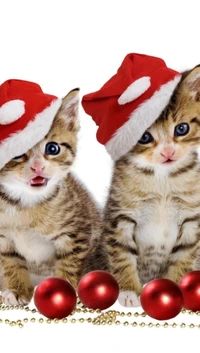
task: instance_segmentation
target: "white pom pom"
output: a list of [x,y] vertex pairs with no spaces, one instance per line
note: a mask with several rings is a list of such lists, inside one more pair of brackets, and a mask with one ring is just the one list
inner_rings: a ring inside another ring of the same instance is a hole
[[12,100],[8,102],[7,102],[0,107],[0,124],[5,125],[9,124],[17,120],[24,114],[25,110],[25,102],[21,100]]
[[149,88],[151,84],[150,81],[150,77],[144,76],[135,81],[127,87],[127,88],[118,99],[118,103],[121,105],[128,103],[136,99],[140,96]]

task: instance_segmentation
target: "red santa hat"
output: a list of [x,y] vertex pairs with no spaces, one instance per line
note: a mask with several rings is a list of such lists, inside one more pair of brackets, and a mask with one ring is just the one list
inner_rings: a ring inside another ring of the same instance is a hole
[[46,136],[50,128],[56,113],[61,105],[61,100],[55,96],[44,93],[38,84],[31,82],[20,80],[11,79],[4,82],[0,87],[0,169],[13,158],[25,153]]
[[108,152],[115,161],[125,154],[136,144],[143,134],[159,116],[169,101],[174,90],[181,78],[181,74],[173,69],[168,68],[162,59],[151,56],[131,53],[126,56],[123,61],[116,74],[99,90],[93,93],[84,95],[82,99],[82,105],[86,113],[91,116],[98,126],[97,135],[97,140],[102,144],[104,144]]

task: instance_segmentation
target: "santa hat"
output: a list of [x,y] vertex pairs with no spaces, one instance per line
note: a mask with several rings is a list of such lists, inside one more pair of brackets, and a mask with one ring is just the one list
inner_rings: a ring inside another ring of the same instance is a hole
[[4,82],[0,87],[0,169],[13,158],[25,153],[46,136],[51,126],[56,113],[61,105],[61,100],[56,97],[56,96],[44,93],[38,84],[31,82],[20,80],[11,79]]
[[169,101],[174,90],[181,78],[180,73],[167,67],[165,63],[162,59],[146,55],[132,53],[127,55],[124,59],[116,74],[98,91],[83,96],[82,101],[82,105],[86,113],[91,116],[98,126],[97,135],[97,140],[102,144],[104,144],[108,152],[115,161],[125,154],[136,144],[143,134],[159,116]]

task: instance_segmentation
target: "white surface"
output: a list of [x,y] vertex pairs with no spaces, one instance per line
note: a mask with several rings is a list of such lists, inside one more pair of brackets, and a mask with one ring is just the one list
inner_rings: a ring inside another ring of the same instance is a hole
[[[35,81],[39,83],[45,91],[62,97],[75,87],[80,87],[82,95],[99,89],[117,70],[126,54],[130,52],[135,52],[158,56],[162,57],[170,67],[176,70],[188,69],[200,63],[199,48],[199,1],[149,0],[64,0],[0,0],[1,65],[0,82],[12,78],[17,78]],[[182,353],[199,349],[199,329],[163,329],[148,328],[84,326],[80,324],[60,325],[30,324],[21,329],[0,324],[1,347],[4,351],[27,352],[90,352],[159,352],[181,351]],[[76,163],[75,170],[86,184],[99,202],[103,202],[110,181],[111,171],[111,163],[110,158],[106,153],[104,147],[97,143],[95,137],[96,127],[91,118],[80,109],[82,129],[80,135],[79,156]],[[13,319],[18,316],[20,312],[11,312]],[[188,322],[194,317],[189,315]]]
[[[193,348],[198,347],[199,333],[199,328],[182,328],[178,327],[174,328],[170,327],[166,328],[162,326],[166,321],[157,321],[147,316],[147,317],[130,318],[126,317],[118,317],[121,322],[129,321],[130,322],[147,323],[151,322],[155,324],[159,322],[161,326],[159,328],[137,327],[130,326],[126,327],[122,325],[118,326],[114,325],[98,326],[87,323],[61,323],[63,322],[49,324],[45,323],[26,323],[23,328],[15,327],[10,327],[5,324],[0,323],[1,333],[1,346],[5,342],[9,353],[13,349],[17,352],[46,352],[73,353],[86,352],[91,353],[95,352],[99,353],[103,351],[120,353],[126,351],[155,353],[160,352],[168,353],[169,351],[176,352],[187,352]],[[6,311],[0,314],[2,319],[7,318],[14,320],[35,317],[37,321],[42,315],[29,313],[19,310],[14,311]],[[177,317],[167,321],[171,325],[174,323],[185,323],[198,325],[200,322],[199,316],[195,314],[192,315],[180,313]],[[99,314],[76,314],[76,318],[96,317]],[[126,312],[142,312],[142,308],[131,310],[128,308],[122,310]],[[116,303],[110,309],[121,310],[121,306]],[[69,321],[72,317],[68,317]]]

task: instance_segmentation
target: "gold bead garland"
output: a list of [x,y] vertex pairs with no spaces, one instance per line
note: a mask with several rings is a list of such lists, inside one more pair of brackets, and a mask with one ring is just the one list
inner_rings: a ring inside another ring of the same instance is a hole
[[[22,319],[16,320],[4,319],[4,320],[0,318],[0,324],[5,324],[11,327],[16,327],[23,328],[25,324],[30,323],[51,324],[66,323],[87,323],[95,325],[109,325],[107,326],[115,325],[117,326],[122,325],[125,327],[135,327],[162,328],[200,328],[200,324],[196,324],[190,323],[191,324],[171,322],[173,323],[158,321],[160,322],[138,322],[134,320],[138,318],[146,318],[147,314],[144,312],[141,313],[137,312],[122,312],[115,310],[102,311],[99,309],[95,310],[93,309],[89,309],[83,306],[79,300],[76,308],[69,316],[62,319],[49,319],[41,316],[38,318],[33,317],[29,318],[26,317]],[[31,309],[27,306],[18,305],[16,306],[7,306],[0,303],[0,311],[15,310],[22,310],[34,314],[40,314],[36,309]],[[200,311],[196,312],[190,311],[184,309],[180,312],[183,314],[195,315],[200,316]],[[91,314],[96,316],[93,317],[86,317],[74,318],[75,314],[81,314],[86,315]],[[131,319],[135,321],[129,321]]]

